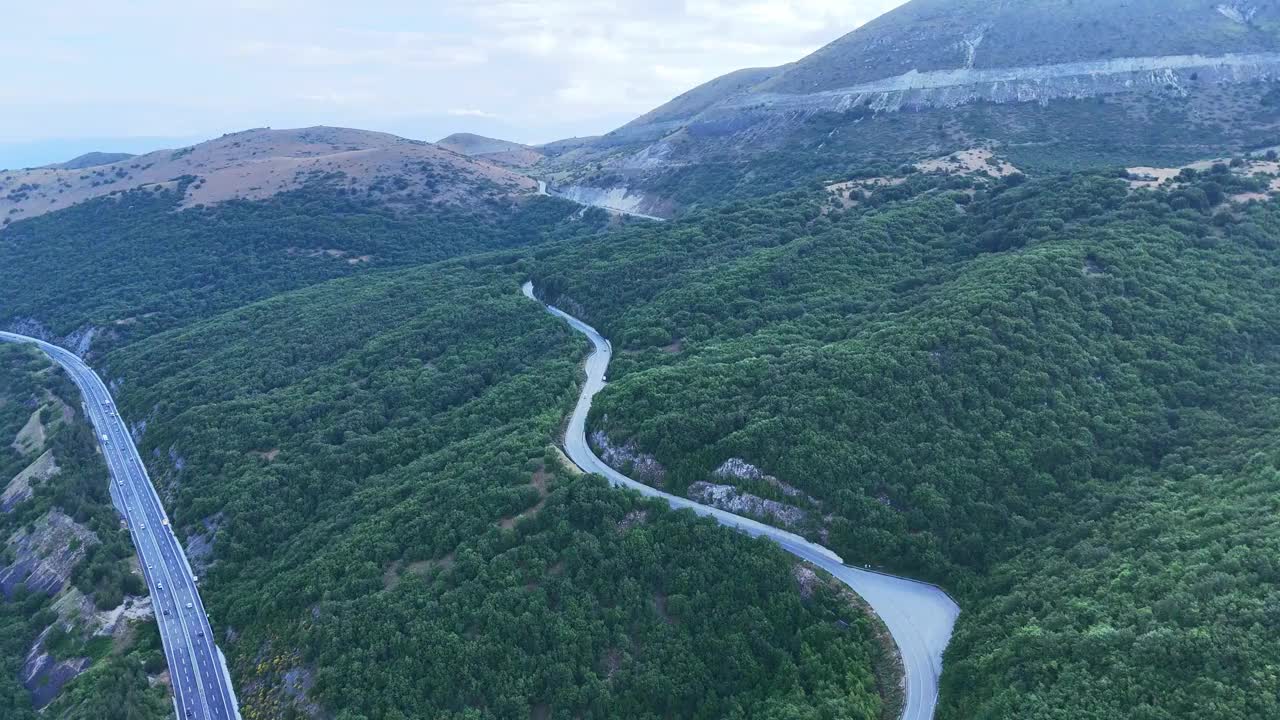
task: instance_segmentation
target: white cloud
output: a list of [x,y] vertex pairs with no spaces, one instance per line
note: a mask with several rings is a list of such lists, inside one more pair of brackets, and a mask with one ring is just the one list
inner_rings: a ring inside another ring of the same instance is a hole
[[429,0],[235,0],[229,13],[226,0],[133,0],[107,8],[97,0],[49,0],[6,7],[6,26],[26,28],[9,36],[0,54],[5,60],[43,58],[8,76],[0,94],[7,111],[0,115],[0,137],[122,136],[140,133],[171,136],[214,135],[248,126],[318,124],[357,125],[428,138],[445,130],[485,129],[530,142],[606,131],[705,81],[735,69],[781,64],[795,60],[905,0]]
[[483,110],[467,108],[452,108],[447,111],[446,114],[453,117],[463,117],[493,119],[497,119],[498,115]]

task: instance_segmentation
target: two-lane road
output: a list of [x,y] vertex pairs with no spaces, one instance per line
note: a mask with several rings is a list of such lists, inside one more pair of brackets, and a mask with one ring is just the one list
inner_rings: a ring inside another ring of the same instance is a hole
[[[902,720],[931,720],[935,710],[943,656],[960,609],[942,590],[931,585],[848,566],[832,551],[789,532],[715,508],[662,492],[624,476],[600,460],[591,449],[586,439],[585,424],[593,398],[605,386],[605,375],[612,351],[610,343],[592,327],[548,304],[546,310],[589,338],[594,349],[586,362],[586,380],[566,432],[565,449],[570,459],[584,471],[602,475],[615,485],[633,489],[647,496],[665,499],[672,507],[688,509],[752,536],[771,539],[788,552],[828,571],[864,598],[884,622],[896,642],[904,663],[906,700]],[[526,296],[537,301],[531,282],[521,288]]]
[[211,626],[196,587],[196,580],[128,431],[104,383],[78,356],[60,347],[29,337],[0,331],[0,341],[34,344],[66,370],[82,393],[85,409],[94,427],[110,471],[113,493],[123,510],[155,608],[174,693],[175,711],[180,719],[239,720],[236,697],[222,657],[216,647]]

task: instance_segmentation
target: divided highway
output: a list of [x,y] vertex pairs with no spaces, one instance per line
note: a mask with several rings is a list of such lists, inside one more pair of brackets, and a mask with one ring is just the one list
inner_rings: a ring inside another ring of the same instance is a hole
[[[660,491],[626,477],[601,461],[591,449],[586,439],[585,424],[593,398],[605,385],[605,374],[612,355],[611,344],[592,327],[552,306],[544,305],[549,312],[589,338],[594,348],[586,363],[587,378],[566,432],[565,447],[567,456],[584,471],[602,475],[615,485],[630,488],[644,495],[664,499],[674,508],[687,508],[754,537],[765,537],[779,544],[784,550],[829,572],[865,599],[883,621],[896,642],[904,664],[906,701],[902,720],[930,720],[935,712],[943,653],[949,641],[960,609],[948,595],[935,586],[848,566],[832,551],[796,535],[762,523]],[[522,287],[525,296],[538,302],[531,282]]]
[[225,661],[214,641],[211,627],[196,587],[196,579],[126,427],[100,377],[76,355],[60,347],[26,336],[0,332],[0,341],[34,344],[64,368],[80,389],[88,415],[94,427],[110,471],[113,497],[126,519],[153,602],[169,669],[177,716],[183,720],[239,720],[237,702]]

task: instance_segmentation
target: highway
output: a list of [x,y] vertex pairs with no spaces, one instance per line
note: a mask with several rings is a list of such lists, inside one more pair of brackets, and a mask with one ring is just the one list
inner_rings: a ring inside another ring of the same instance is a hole
[[[565,449],[567,456],[584,471],[605,476],[612,484],[635,490],[646,496],[664,499],[674,508],[686,508],[754,537],[765,537],[779,544],[784,550],[829,572],[866,600],[884,622],[898,647],[905,670],[905,703],[902,720],[930,720],[935,712],[943,653],[949,641],[960,609],[946,593],[932,585],[849,566],[834,552],[794,534],[762,523],[660,491],[624,476],[600,460],[591,449],[586,438],[585,425],[593,397],[605,387],[606,371],[612,355],[611,344],[592,327],[555,307],[543,304],[548,311],[588,337],[594,348],[586,363],[586,380],[566,432]],[[525,296],[540,303],[530,281],[521,288]]]
[[176,716],[185,720],[240,720],[237,703],[225,662],[214,641],[213,632],[197,590],[195,576],[176,537],[125,424],[100,377],[76,355],[60,347],[25,336],[0,331],[0,341],[34,344],[65,369],[82,393],[85,409],[94,427],[110,472],[113,497],[125,516],[152,599],[170,673]]

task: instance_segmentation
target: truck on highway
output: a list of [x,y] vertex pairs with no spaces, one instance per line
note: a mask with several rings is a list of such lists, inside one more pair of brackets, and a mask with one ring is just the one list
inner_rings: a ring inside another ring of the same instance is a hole
[[108,437],[106,434],[102,434],[101,436],[101,440],[104,445],[110,444],[109,443]]

